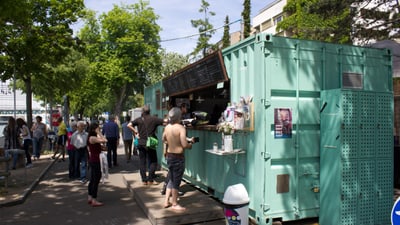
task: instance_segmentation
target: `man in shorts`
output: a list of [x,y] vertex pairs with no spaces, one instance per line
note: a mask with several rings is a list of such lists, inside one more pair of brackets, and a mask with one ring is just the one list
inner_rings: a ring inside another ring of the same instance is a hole
[[[169,172],[169,181],[168,181],[164,205],[164,208],[172,207],[170,208],[177,211],[183,211],[186,209],[184,207],[180,206],[177,202],[179,192],[179,188],[183,175],[185,167],[184,149],[191,149],[194,142],[193,136],[190,141],[187,140],[185,127],[181,123],[181,110],[177,107],[175,107],[170,110],[168,115],[169,117],[170,123],[165,127],[162,139],[164,143],[168,144],[167,152],[166,153]],[[171,195],[171,203],[169,199]]]
[[67,127],[62,118],[63,117],[59,117],[58,119],[59,127],[58,125],[57,140],[57,144],[56,149],[53,154],[52,159],[55,159],[56,154],[59,153],[62,157],[61,161],[65,161],[65,150],[67,139]]

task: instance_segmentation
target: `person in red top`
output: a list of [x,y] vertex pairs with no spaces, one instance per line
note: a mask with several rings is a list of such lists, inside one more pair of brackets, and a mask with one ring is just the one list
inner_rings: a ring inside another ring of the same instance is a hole
[[96,200],[97,198],[98,188],[101,177],[100,155],[102,148],[101,144],[107,143],[107,140],[100,131],[99,124],[95,122],[92,122],[89,127],[88,143],[89,151],[89,163],[91,170],[91,174],[89,183],[88,188],[88,204],[94,207],[101,206],[104,204]]
[[77,125],[75,121],[71,122],[71,128],[68,130],[67,135],[67,149],[69,161],[69,177],[70,179],[79,178],[79,170],[76,169],[76,155],[77,155],[75,147],[71,144],[71,138],[72,134],[76,131],[77,127]]

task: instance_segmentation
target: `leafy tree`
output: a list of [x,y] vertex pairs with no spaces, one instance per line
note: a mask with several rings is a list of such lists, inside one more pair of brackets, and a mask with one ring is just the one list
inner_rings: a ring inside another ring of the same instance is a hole
[[352,33],[351,33],[353,42],[362,45],[367,44],[371,42],[388,39],[394,39],[400,37],[400,6],[398,0],[390,0],[376,1],[372,2],[363,0],[365,1],[352,1],[351,8],[353,14]]
[[215,33],[215,29],[214,31],[213,26],[209,21],[209,16],[215,16],[215,12],[209,11],[209,6],[210,6],[208,2],[204,0],[202,0],[201,6],[199,10],[200,13],[204,13],[204,19],[191,20],[191,23],[193,27],[198,29],[200,35],[199,36],[196,47],[192,53],[190,54],[195,57],[200,53],[201,53],[203,58],[207,55],[207,51],[213,47],[213,45],[208,43],[210,42],[209,41],[214,33]]
[[101,36],[100,32],[101,30],[100,25],[96,17],[96,13],[91,10],[86,10],[84,20],[84,26],[78,33],[78,35],[85,44],[85,53],[80,60],[83,64],[87,64],[85,73],[83,75],[83,81],[73,93],[69,93],[71,106],[71,111],[76,114],[87,115],[94,117],[102,113],[107,106],[108,101],[104,101],[107,97],[103,85],[104,85],[103,81],[96,73],[98,63],[101,63],[101,53],[103,45],[101,45]]
[[160,54],[162,60],[162,64],[161,68],[158,68],[150,74],[151,83],[155,83],[169,76],[189,64],[189,60],[188,56],[184,56],[180,54],[173,52],[166,52],[165,49],[162,49]]
[[153,9],[149,7],[147,2],[139,1],[138,3],[131,5],[114,6],[112,10],[99,16],[99,24],[96,24],[93,15],[87,19],[85,27],[80,32],[80,37],[91,47],[88,47],[88,57],[91,65],[91,69],[89,77],[91,85],[85,88],[90,92],[97,88],[97,98],[93,105],[95,107],[90,110],[93,113],[101,109],[111,112],[116,115],[120,115],[123,109],[124,104],[131,95],[142,93],[144,85],[150,84],[149,73],[160,67],[161,63],[158,51],[160,47],[159,42],[160,39],[159,34],[160,28],[156,23],[158,16],[154,13]]
[[283,9],[287,17],[277,25],[277,30],[284,30],[294,37],[304,39],[310,39],[337,43],[354,44],[365,44],[371,41],[375,41],[387,39],[392,39],[400,36],[399,31],[400,25],[398,22],[400,18],[399,10],[399,6],[396,0],[386,0],[380,1],[377,5],[375,2],[363,0],[356,1],[352,0],[339,0],[335,1],[317,0],[288,0],[287,4]]
[[[29,126],[32,122],[32,94],[42,89],[52,89],[55,85],[51,83],[45,83],[44,86],[33,86],[33,81],[47,78],[49,76],[53,76],[50,68],[55,67],[70,53],[71,49],[78,46],[76,39],[72,38],[72,30],[69,26],[73,23],[80,17],[84,7],[83,0],[50,1],[46,0],[17,0],[13,1],[5,0],[0,2],[0,79],[4,81],[9,79],[14,76],[16,79],[24,82],[27,101],[27,117]],[[63,83],[64,87],[69,83]]]
[[330,1],[318,0],[288,0],[287,4],[284,8],[284,11],[287,17],[277,25],[277,30],[284,30],[289,33],[293,37],[303,39],[308,39],[340,43],[351,43],[350,34],[351,26],[350,28],[351,20],[350,8],[347,0]]
[[222,48],[225,48],[230,46],[230,40],[229,23],[229,16],[226,16],[225,21],[224,31],[222,41]]
[[244,8],[242,12],[243,23],[244,23],[243,37],[246,38],[250,36],[251,28],[251,21],[250,17],[251,11],[251,1],[249,0],[244,0],[243,7],[244,5]]

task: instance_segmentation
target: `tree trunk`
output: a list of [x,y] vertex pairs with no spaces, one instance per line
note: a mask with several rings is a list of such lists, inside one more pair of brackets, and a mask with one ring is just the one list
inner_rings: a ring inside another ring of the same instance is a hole
[[127,97],[126,96],[127,85],[125,84],[117,94],[116,92],[116,101],[114,107],[113,114],[116,116],[120,117],[121,115],[122,108],[123,102],[125,102]]
[[24,81],[26,89],[26,108],[27,124],[29,128],[31,128],[33,123],[32,116],[32,91],[31,82],[31,78],[28,76]]

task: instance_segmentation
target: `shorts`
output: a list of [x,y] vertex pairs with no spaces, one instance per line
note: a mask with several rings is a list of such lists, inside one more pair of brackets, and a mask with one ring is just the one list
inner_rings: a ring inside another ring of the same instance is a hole
[[179,189],[180,184],[184,173],[185,167],[185,159],[180,157],[171,157],[169,154],[167,160],[167,161],[169,172],[169,177],[170,179],[168,183],[167,188]]
[[58,136],[57,140],[57,144],[60,145],[65,146],[66,144],[67,139],[67,135],[60,135],[62,136]]

